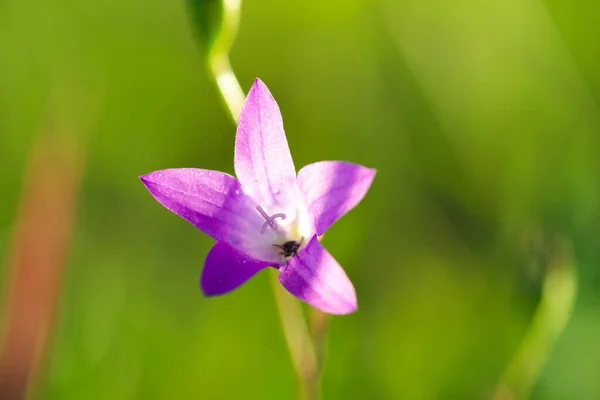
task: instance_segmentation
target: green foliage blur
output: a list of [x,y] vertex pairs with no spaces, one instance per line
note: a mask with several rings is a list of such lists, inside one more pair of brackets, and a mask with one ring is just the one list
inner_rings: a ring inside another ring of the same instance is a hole
[[[323,380],[323,399],[489,399],[522,339],[537,309],[545,270],[531,245],[540,237],[561,237],[571,248],[579,279],[577,300],[570,320],[534,386],[532,398],[554,400],[600,399],[600,250],[600,3],[589,0],[505,1],[384,0],[306,1],[247,0],[242,4],[241,25],[231,55],[232,66],[246,91],[257,76],[268,85],[280,106],[296,167],[324,159],[349,160],[379,170],[366,199],[328,231],[323,243],[346,270],[358,292],[359,312],[331,319]],[[231,123],[198,46],[185,1],[131,0],[26,2],[9,0],[0,2],[0,252],[4,274],[30,146],[50,118],[86,146],[85,168],[75,227],[59,299],[59,308],[38,391],[41,399],[295,399],[297,383],[281,329],[267,270],[231,294],[207,300],[197,287],[203,260],[214,241],[160,206],[148,193],[137,176],[159,169],[181,167],[215,169],[232,173],[235,126]]]

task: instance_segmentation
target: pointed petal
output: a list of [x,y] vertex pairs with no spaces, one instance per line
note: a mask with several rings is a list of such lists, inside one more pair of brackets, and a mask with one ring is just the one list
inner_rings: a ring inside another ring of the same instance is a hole
[[239,242],[244,235],[246,230],[255,229],[250,224],[260,226],[260,220],[253,209],[252,201],[242,191],[239,182],[233,176],[217,171],[187,168],[156,171],[140,177],[143,183],[158,202],[174,213],[187,220],[199,229],[214,238]]
[[298,183],[305,195],[310,211],[314,219],[317,235],[321,235],[338,219],[358,204],[362,199],[370,187],[375,175],[376,170],[352,163],[340,161],[322,161],[307,165],[298,172]]
[[273,203],[271,199],[281,191],[295,185],[296,173],[284,131],[279,107],[266,86],[262,81],[256,79],[246,99],[241,112],[237,128],[234,161],[235,172],[246,192],[260,202]]
[[206,296],[220,295],[235,289],[245,282],[257,272],[272,264],[264,261],[259,261],[248,257],[222,241],[217,241],[208,254],[205,261],[201,276],[200,286]]
[[292,294],[300,299],[321,310],[333,314],[347,314],[353,312],[357,309],[357,302],[354,287],[342,268],[337,262],[321,244],[315,236],[307,245],[305,249],[296,257],[291,258],[287,267],[282,267],[279,279],[283,286]]

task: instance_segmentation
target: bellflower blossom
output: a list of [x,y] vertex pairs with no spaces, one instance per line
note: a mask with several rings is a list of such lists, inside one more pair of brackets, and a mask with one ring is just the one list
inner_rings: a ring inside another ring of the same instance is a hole
[[357,309],[356,295],[353,285],[340,265],[321,244],[318,239],[334,222],[360,202],[370,187],[375,174],[374,169],[343,161],[322,161],[307,165],[296,173],[284,131],[279,107],[264,83],[256,79],[246,99],[239,117],[234,152],[234,168],[237,178],[219,171],[188,168],[159,170],[139,177],[158,202],[216,240],[205,261],[200,281],[203,292],[208,296],[224,294],[238,287],[260,270],[272,266],[278,269],[280,283],[294,296],[325,312],[336,314],[348,314]]

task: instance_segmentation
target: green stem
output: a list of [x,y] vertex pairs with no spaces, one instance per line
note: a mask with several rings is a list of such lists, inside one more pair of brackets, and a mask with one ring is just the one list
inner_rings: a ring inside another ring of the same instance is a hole
[[519,348],[506,369],[493,397],[496,400],[528,399],[539,375],[547,360],[549,355],[567,324],[574,304],[577,289],[576,270],[566,243],[557,241],[551,249],[546,267],[546,274],[544,280],[542,297],[532,322]]
[[[304,400],[315,400],[319,398],[321,368],[324,351],[324,341],[327,324],[327,315],[314,310],[313,314],[321,317],[314,320],[319,323],[312,323],[310,333],[300,303],[288,293],[284,289],[279,282],[277,272],[273,272],[271,281],[280,317],[284,335],[288,346],[294,369],[298,378],[300,391],[300,398]],[[239,21],[240,0],[224,0],[223,5],[223,26],[213,46],[208,55],[208,68],[216,83],[223,100],[233,121],[237,122],[245,98],[244,93],[231,67],[229,59],[229,51],[235,35]]]
[[234,122],[237,122],[244,100],[244,94],[231,67],[228,56],[228,54],[218,53],[216,54],[212,54],[209,58],[209,68],[216,82],[225,104]]
[[322,375],[323,365],[326,347],[326,335],[329,323],[330,315],[315,308],[311,308],[309,318],[309,328],[314,348],[315,360],[315,366],[313,374],[315,381],[316,389],[320,391],[320,379]]
[[222,0],[222,26],[208,54],[208,66],[211,73],[214,78],[226,106],[227,107],[234,122],[237,122],[245,97],[244,93],[232,69],[229,59],[229,53],[237,32],[240,18],[241,0]]
[[304,400],[316,400],[319,396],[319,366],[318,359],[315,352],[315,347],[304,317],[302,308],[300,303],[289,294],[282,286],[279,281],[277,271],[274,271],[271,276],[271,281],[281,320],[283,330],[289,349],[295,371],[299,382],[300,398]]

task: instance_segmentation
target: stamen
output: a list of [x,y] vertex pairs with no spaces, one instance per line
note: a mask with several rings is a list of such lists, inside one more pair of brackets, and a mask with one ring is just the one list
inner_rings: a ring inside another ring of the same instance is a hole
[[261,228],[261,235],[265,235],[264,234],[268,225],[270,227],[276,231],[278,226],[276,222],[275,223],[275,218],[287,219],[286,218],[286,214],[282,213],[276,213],[269,217],[269,216],[259,204],[256,208],[266,221]]

